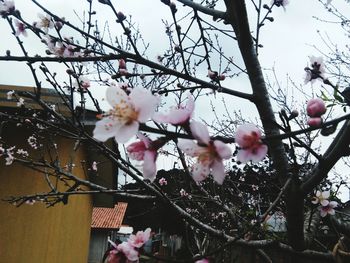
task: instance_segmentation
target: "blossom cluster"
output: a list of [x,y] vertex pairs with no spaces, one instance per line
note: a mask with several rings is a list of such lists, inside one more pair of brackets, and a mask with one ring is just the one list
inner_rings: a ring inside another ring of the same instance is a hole
[[[130,89],[123,84],[116,86],[110,86],[106,91],[106,99],[112,108],[107,112],[101,115],[101,120],[97,122],[93,133],[95,138],[100,141],[105,141],[113,136],[117,143],[125,143],[130,140],[136,134],[139,140],[130,144],[127,149],[130,158],[139,161],[143,161],[143,177],[152,181],[156,178],[156,161],[159,149],[167,143],[168,139],[164,136],[153,141],[145,135],[139,132],[140,124],[144,123],[151,119],[157,122],[170,124],[178,127],[182,127],[185,132],[194,139],[179,139],[177,143],[178,148],[187,155],[198,160],[190,168],[193,179],[197,182],[203,181],[211,174],[213,178],[218,184],[222,184],[226,175],[223,160],[231,158],[232,154],[231,148],[220,140],[213,140],[210,136],[207,127],[203,124],[192,119],[194,110],[194,99],[192,95],[188,95],[186,103],[181,103],[179,106],[170,108],[169,113],[156,112],[160,99],[147,90],[137,87]],[[267,146],[262,142],[260,129],[251,124],[239,126],[236,133],[235,139],[240,148],[237,157],[239,161],[244,162],[251,161],[256,162],[262,160],[267,153]],[[119,67],[124,68],[126,64],[120,62]]]
[[334,207],[335,209],[338,205],[339,204],[335,201],[330,201],[328,200],[330,196],[330,191],[326,191],[320,192],[322,191],[317,191],[311,202],[314,204],[320,204],[320,206],[319,208],[321,217],[325,217],[327,214],[334,215],[335,213]]
[[0,157],[4,156],[5,160],[5,165],[10,165],[14,162],[15,158],[15,154],[19,155],[19,157],[26,158],[29,156],[28,150],[27,152],[26,150],[19,148],[16,152],[16,147],[14,146],[8,148],[2,147],[4,146],[0,144]]
[[121,262],[121,259],[126,259],[133,262],[139,260],[139,251],[145,243],[149,240],[151,234],[151,230],[152,229],[148,228],[144,231],[138,231],[135,235],[133,234],[129,237],[127,241],[122,242],[122,243],[117,245],[117,244],[110,240],[107,240],[110,242],[114,249],[110,251],[107,261],[109,263],[114,263]]

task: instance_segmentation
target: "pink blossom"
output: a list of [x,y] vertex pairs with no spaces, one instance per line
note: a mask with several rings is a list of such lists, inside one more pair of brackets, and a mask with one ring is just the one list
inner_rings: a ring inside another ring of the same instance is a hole
[[51,53],[54,53],[55,46],[56,40],[49,35],[45,35],[41,38],[41,42],[47,45],[48,48]]
[[107,259],[107,263],[121,263],[122,261],[123,255],[120,253],[118,253],[119,251],[115,249],[114,249],[110,251]]
[[54,22],[52,21],[52,17],[49,15],[43,16],[45,15],[39,14],[38,13],[38,17],[40,18],[40,21],[35,23],[35,27],[39,28],[47,34],[49,29],[55,28],[54,27]]
[[173,125],[183,125],[189,122],[189,121],[193,114],[194,108],[194,100],[193,96],[189,94],[188,97],[186,105],[182,104],[177,107],[175,107],[171,108],[168,114],[156,113],[153,118],[155,121],[163,123],[169,123]]
[[188,195],[188,193],[183,189],[180,190],[180,195],[183,197],[187,197]]
[[4,16],[14,11],[15,10],[15,6],[14,1],[6,0],[2,1],[4,2],[0,2],[0,15]]
[[2,147],[2,145],[0,145],[0,157],[5,154],[5,148]]
[[17,154],[21,155],[23,157],[28,157],[29,155],[28,151],[22,149],[18,149],[17,152]]
[[12,164],[14,160],[14,156],[12,154],[8,153],[7,152],[7,157],[5,159],[6,162],[5,165],[11,165]]
[[13,95],[15,94],[14,90],[10,90],[12,91],[8,91],[7,94],[7,100],[9,100],[13,99]]
[[73,85],[77,88],[82,88],[84,90],[88,89],[91,86],[90,81],[89,79],[83,76],[79,76],[78,80],[74,82],[76,83]]
[[320,209],[320,213],[321,217],[325,217],[327,214],[334,215],[335,213],[335,212],[334,208],[338,206],[338,203],[335,201],[330,201],[328,205],[324,206],[321,206]]
[[32,136],[30,136],[27,140],[28,143],[32,148],[37,149],[38,147],[38,145],[36,137]]
[[255,125],[251,124],[245,124],[238,127],[235,136],[235,142],[242,148],[238,152],[237,156],[237,160],[244,163],[250,160],[254,162],[260,161],[266,156],[268,149],[266,145],[262,143],[261,138],[261,133],[259,129]]
[[93,171],[97,171],[98,170],[97,163],[96,161],[93,161],[92,166],[93,167],[91,167]]
[[18,36],[21,34],[26,37],[27,35],[26,29],[24,23],[20,22],[22,21],[16,20],[15,21],[16,32],[15,35]]
[[166,185],[167,185],[167,180],[163,177],[159,179],[159,183],[161,186]]
[[76,47],[70,44],[68,44],[64,43],[63,46],[64,46],[64,50],[62,56],[65,57],[73,57],[78,56],[76,55],[80,53],[78,52],[74,52],[76,51]]
[[330,191],[326,191],[320,192],[322,191],[317,191],[316,194],[315,198],[314,196],[311,202],[314,204],[318,204],[319,203],[323,206],[327,206],[329,203],[328,199],[330,196]]
[[322,118],[318,117],[314,118],[309,118],[307,122],[308,125],[312,127],[317,127],[321,126],[323,121],[322,122]]
[[138,231],[134,236],[133,234],[129,236],[128,242],[131,246],[135,248],[139,248],[141,247],[149,240],[151,232],[151,228],[147,228],[145,231]]
[[324,79],[325,77],[325,66],[322,57],[319,57],[311,56],[310,59],[311,68],[308,68],[310,67],[305,68],[306,74],[304,82],[306,84],[311,81],[312,82],[319,78]]
[[208,259],[204,258],[205,259],[198,260],[194,263],[209,263],[210,261]]
[[190,125],[191,131],[193,136],[198,142],[198,144],[193,141],[189,140],[179,140],[178,147],[188,155],[192,157],[197,157],[197,162],[191,168],[192,176],[195,181],[201,181],[207,178],[210,172],[213,176],[214,180],[219,184],[223,183],[225,176],[225,171],[223,163],[223,159],[229,159],[232,154],[231,149],[227,145],[222,142],[218,140],[214,141],[210,139],[209,133],[207,128],[205,125],[195,121],[192,121]]
[[314,98],[310,100],[309,100],[307,104],[307,112],[308,116],[313,117],[320,117],[326,112],[326,108],[325,104],[323,100],[319,98]]
[[131,90],[130,95],[127,95],[123,88],[111,86],[106,90],[106,99],[113,108],[108,113],[104,114],[102,120],[98,121],[93,132],[94,136],[97,140],[105,141],[113,136],[118,143],[125,143],[138,132],[139,127],[139,123],[143,123],[153,116],[159,100],[148,90],[141,88],[135,88]]
[[17,103],[17,107],[20,107],[24,105],[24,99],[23,98],[19,98]]
[[139,252],[135,250],[135,246],[134,248],[129,242],[123,242],[117,246],[117,251],[118,251],[124,254],[127,259],[131,261],[137,261],[139,258]]
[[37,202],[36,201],[32,199],[28,199],[25,203],[28,205],[33,205]]
[[140,141],[135,142],[129,145],[127,148],[128,153],[130,157],[131,158],[135,160],[142,161],[143,159],[143,177],[152,181],[156,178],[156,174],[157,170],[156,168],[157,148],[152,148],[152,141],[148,138],[140,133],[138,136],[140,139]]

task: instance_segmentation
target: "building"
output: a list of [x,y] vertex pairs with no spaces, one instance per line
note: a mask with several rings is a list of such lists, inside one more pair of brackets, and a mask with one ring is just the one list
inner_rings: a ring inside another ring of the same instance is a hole
[[112,208],[94,207],[92,212],[91,235],[89,249],[89,256],[88,263],[100,263],[102,259],[104,254],[110,246],[107,241],[109,237],[113,241],[118,240],[125,241],[132,231],[128,233],[118,231],[121,230],[125,214],[128,204],[123,202],[119,202]]
[[[19,207],[4,201],[0,202],[0,214],[1,218],[0,229],[0,263],[20,262],[33,263],[42,262],[59,263],[66,262],[87,263],[90,236],[91,218],[93,206],[113,207],[115,202],[113,196],[106,196],[74,195],[52,207],[48,208],[41,202],[37,202],[33,205],[24,204]],[[6,166],[4,158],[0,156],[0,200],[13,196],[18,196],[50,191],[45,174],[16,163]],[[0,145],[15,146],[28,150],[29,154],[36,154],[36,151],[29,148],[27,140],[32,131],[7,122],[6,113],[17,113],[23,117],[27,113],[17,106],[15,101],[6,100],[6,93],[11,90],[33,91],[33,87],[24,87],[0,85]],[[75,162],[80,163],[88,163],[92,160],[103,163],[99,168],[98,174],[86,172],[83,165],[75,165],[74,174],[80,178],[89,180],[113,189],[117,184],[117,169],[108,161],[95,152],[87,145],[81,145],[74,154]],[[58,157],[61,163],[68,163],[75,141],[48,132],[47,136],[54,139],[57,146]],[[51,103],[64,115],[69,116],[70,112],[65,107],[55,91],[47,89],[42,89],[42,98]],[[92,112],[87,118],[91,121],[85,125],[92,131],[95,117]],[[25,104],[39,112],[43,112],[38,105],[29,100]],[[43,149],[42,155],[49,158],[49,152]],[[59,184],[58,188],[64,190],[65,186]],[[112,139],[109,146],[114,147]]]

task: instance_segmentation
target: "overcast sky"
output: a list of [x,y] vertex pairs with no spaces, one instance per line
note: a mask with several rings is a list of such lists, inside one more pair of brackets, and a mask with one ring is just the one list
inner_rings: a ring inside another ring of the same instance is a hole
[[[327,48],[322,42],[317,32],[329,35],[333,42],[343,45],[348,41],[338,24],[321,22],[314,18],[317,17],[323,20],[336,21],[318,0],[299,1],[295,0],[290,0],[290,4],[285,8],[275,8],[272,14],[274,22],[266,22],[266,26],[262,28],[261,43],[264,47],[260,51],[260,59],[263,67],[269,69],[274,68],[282,85],[286,84],[287,74],[298,85],[302,85],[304,73],[303,68],[308,64],[308,55],[320,55],[314,46],[327,53]],[[149,57],[154,58],[161,51],[167,48],[166,36],[164,32],[164,26],[161,21],[162,17],[170,20],[168,8],[158,0],[114,0],[117,10],[123,11],[125,15],[131,15],[143,34],[145,41],[150,43]],[[25,63],[11,62],[0,62],[0,84],[19,85],[30,86],[34,84],[32,76]],[[87,1],[69,0],[41,0],[43,4],[54,13],[60,16],[65,17],[71,22],[79,23],[77,16],[83,17],[84,11],[88,6]],[[0,18],[0,54],[5,54],[6,50],[10,49],[12,54],[21,54],[5,20]],[[28,22],[38,20],[37,14],[41,11],[28,0],[16,0],[16,6]],[[23,40],[30,51],[30,55],[43,54],[44,45],[29,36]],[[246,79],[228,79],[223,82],[223,86],[232,87],[238,90],[249,91],[250,87]],[[105,20],[115,21],[111,12],[106,6],[98,4],[96,8],[100,21],[101,26]],[[350,5],[343,0],[333,0],[334,5],[344,10],[344,14],[350,13]],[[239,101],[241,109],[252,108],[246,114],[251,117],[255,115],[255,110],[247,103]],[[115,36],[123,33],[116,23],[110,23],[110,30]],[[209,108],[207,104],[198,104],[199,111],[205,112]],[[229,49],[231,43],[224,42],[223,46]],[[100,92],[96,95],[102,99],[104,92]],[[181,4],[177,3],[179,11],[182,12]],[[266,73],[271,77],[271,73],[267,69]],[[264,2],[270,5],[270,0]],[[206,72],[201,72],[204,78]]]

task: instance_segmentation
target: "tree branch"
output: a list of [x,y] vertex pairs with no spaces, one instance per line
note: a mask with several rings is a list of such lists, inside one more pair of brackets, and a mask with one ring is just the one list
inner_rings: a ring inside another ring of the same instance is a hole
[[226,15],[226,12],[215,10],[216,9],[206,7],[200,4],[196,3],[191,0],[178,0],[178,2],[179,2],[198,11],[211,16],[214,18],[212,19],[219,19],[217,18],[225,19]]

